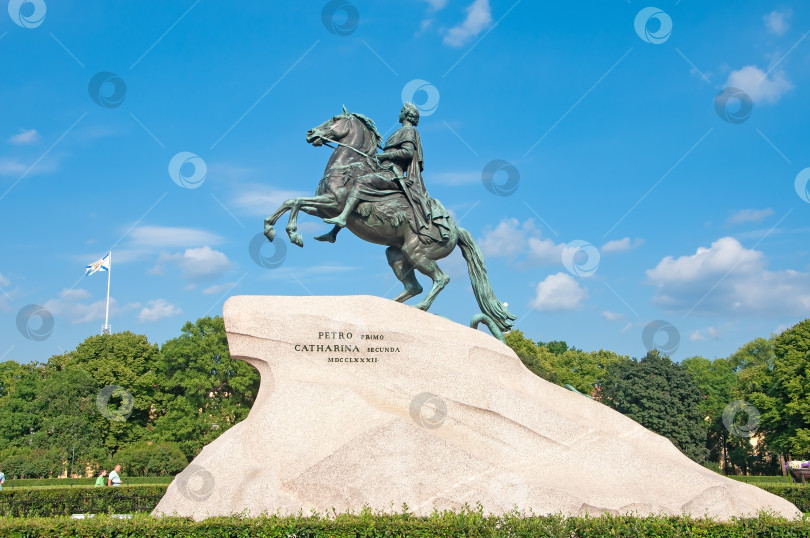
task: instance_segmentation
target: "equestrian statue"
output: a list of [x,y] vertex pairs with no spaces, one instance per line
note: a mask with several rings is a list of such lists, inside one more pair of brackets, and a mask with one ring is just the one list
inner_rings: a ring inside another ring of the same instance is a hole
[[383,138],[371,119],[359,113],[351,113],[346,110],[307,132],[306,141],[315,146],[334,144],[334,149],[314,196],[289,199],[265,220],[264,235],[272,242],[275,237],[275,224],[288,210],[290,214],[286,230],[291,242],[302,247],[304,238],[297,231],[297,219],[299,211],[318,217],[334,227],[327,233],[314,239],[334,243],[341,229],[346,228],[364,241],[387,246],[386,253],[388,263],[405,288],[394,300],[403,302],[423,292],[415,276],[414,269],[432,279],[432,286],[425,298],[415,306],[426,311],[450,279],[435,262],[446,257],[458,246],[466,262],[475,297],[481,310],[473,319],[472,327],[483,321],[497,337],[503,340],[502,333],[511,330],[516,318],[495,296],[488,278],[483,255],[468,231],[458,226],[439,201],[430,197],[423,182],[423,155],[420,137],[416,128],[419,122],[419,110],[411,103],[405,103],[401,110],[399,120],[402,126],[388,138],[382,152],[377,153]]

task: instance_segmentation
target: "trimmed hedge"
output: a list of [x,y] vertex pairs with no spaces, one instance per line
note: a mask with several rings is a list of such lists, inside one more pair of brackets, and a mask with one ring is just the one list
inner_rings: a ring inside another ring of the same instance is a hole
[[[151,512],[166,491],[168,484],[161,485],[137,485],[131,486],[96,488],[84,486],[76,487],[33,487],[10,489],[4,489],[0,494],[0,516],[44,516],[67,515],[75,513],[113,513]],[[786,499],[795,505],[803,512],[810,512],[810,487],[794,484],[761,483],[756,486]]]
[[769,492],[784,498],[792,503],[801,511],[805,513],[810,512],[810,486],[804,486],[800,484],[766,484],[757,484],[757,486]]
[[769,484],[773,483],[778,484],[793,484],[792,480],[790,476],[751,476],[729,475],[728,478],[755,485],[759,485],[765,483]]
[[722,523],[704,519],[665,517],[637,518],[625,516],[606,516],[591,518],[564,518],[560,516],[524,517],[519,514],[485,517],[479,512],[445,512],[422,518],[407,514],[385,515],[365,511],[358,514],[337,514],[332,517],[267,517],[251,519],[229,518],[214,518],[199,522],[181,518],[151,518],[145,515],[123,520],[100,516],[84,520],[73,520],[65,518],[0,518],[0,536],[120,537],[148,536],[158,538],[204,536],[210,538],[238,536],[259,536],[267,538],[336,537],[478,537],[502,536],[517,537],[553,537],[586,538],[606,536],[707,537],[732,537],[771,536],[804,538],[810,534],[810,518],[802,521],[788,521],[770,516]]
[[31,488],[11,490],[4,490],[0,495],[0,515],[13,517],[24,516],[41,516],[46,517],[79,513],[120,513],[151,512],[165,493],[168,485],[143,485],[141,486],[131,486],[96,488]]
[[[97,477],[81,478],[59,478],[37,479],[6,479],[3,489],[19,487],[31,487],[54,486],[66,487],[79,486],[93,486]],[[125,485],[158,484],[168,484],[173,480],[174,476],[136,477],[130,477],[124,476],[122,479]]]

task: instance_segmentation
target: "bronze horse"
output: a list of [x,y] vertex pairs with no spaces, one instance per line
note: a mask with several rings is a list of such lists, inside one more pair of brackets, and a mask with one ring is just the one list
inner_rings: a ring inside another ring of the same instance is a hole
[[[386,194],[374,202],[364,202],[348,217],[347,228],[359,238],[369,242],[387,246],[386,253],[387,259],[396,276],[404,284],[404,289],[394,300],[403,302],[419,294],[423,291],[414,274],[414,268],[432,279],[432,286],[425,298],[415,306],[427,312],[440,291],[448,284],[449,278],[439,267],[435,261],[446,258],[458,245],[467,264],[475,297],[484,316],[476,316],[477,320],[486,322],[488,326],[504,332],[511,329],[516,318],[495,296],[488,278],[483,256],[470,234],[450,219],[450,229],[445,240],[426,242],[412,227],[412,210],[402,190]],[[283,213],[291,211],[286,229],[292,243],[303,247],[303,238],[297,231],[297,219],[299,211],[324,219],[337,217],[343,209],[352,181],[361,181],[368,185],[385,184],[394,185],[394,172],[381,168],[375,157],[382,138],[372,120],[360,114],[350,113],[344,108],[343,112],[307,132],[307,142],[316,146],[332,143],[336,144],[314,196],[296,198],[285,201],[274,213],[265,219],[264,235],[272,242],[275,236],[274,226]],[[337,228],[319,239],[334,242]]]

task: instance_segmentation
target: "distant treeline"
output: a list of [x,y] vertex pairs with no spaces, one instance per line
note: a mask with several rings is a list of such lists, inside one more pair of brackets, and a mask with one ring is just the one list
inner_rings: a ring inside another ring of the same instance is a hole
[[127,332],[89,337],[73,351],[52,357],[44,364],[21,364],[11,361],[0,364],[0,461],[7,478],[37,478],[56,477],[68,472],[72,475],[83,475],[122,462],[126,474],[133,476],[174,474],[180,471],[203,447],[247,415],[258,390],[259,376],[255,369],[245,363],[230,359],[222,318],[206,317],[185,325],[180,336],[159,346],[149,343],[145,336]]
[[[247,416],[258,392],[259,374],[247,363],[230,359],[222,318],[207,317],[185,324],[181,335],[159,346],[148,342],[147,337],[127,332],[89,337],[73,351],[51,357],[46,363],[22,364],[12,361],[0,364],[0,461],[7,478],[43,478],[92,473],[120,462],[128,476],[169,475],[179,472],[206,445]],[[585,352],[560,341],[534,342],[517,330],[506,334],[507,342],[531,371],[549,381],[571,387],[623,413],[669,439],[689,457],[708,466],[731,473],[779,474],[779,458],[808,459],[810,452],[810,320],[806,320],[776,336],[754,339],[729,357],[712,360],[696,356],[677,363],[653,350],[639,360],[604,350]]]
[[787,459],[810,459],[810,318],[777,335],[752,340],[727,358],[708,359],[697,355],[676,363],[654,350],[638,360],[608,351],[585,352],[560,341],[535,342],[526,338],[521,331],[512,331],[505,338],[528,368],[541,377],[555,383],[571,386],[632,418],[644,426],[668,438],[689,457],[712,468],[731,474],[781,474],[781,462]]

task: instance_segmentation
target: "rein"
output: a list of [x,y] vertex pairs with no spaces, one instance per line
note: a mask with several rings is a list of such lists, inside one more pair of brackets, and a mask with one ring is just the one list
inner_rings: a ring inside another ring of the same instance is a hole
[[[321,139],[352,150],[368,159],[375,158],[376,161],[376,155],[372,156],[365,153],[352,146],[343,143],[323,136],[320,136]],[[325,143],[323,144],[331,148],[332,147]]]

